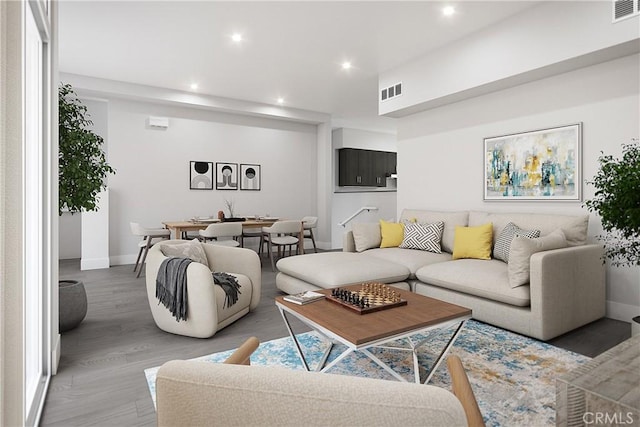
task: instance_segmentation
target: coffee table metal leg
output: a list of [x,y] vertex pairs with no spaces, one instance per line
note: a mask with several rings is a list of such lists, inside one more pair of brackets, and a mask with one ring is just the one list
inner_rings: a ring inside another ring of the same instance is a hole
[[367,349],[361,349],[360,351],[367,356],[386,371],[392,375],[397,379],[402,382],[409,382],[390,367],[374,355]]
[[[292,329],[285,312],[280,309],[280,312],[283,318],[288,331],[294,342],[296,349],[306,371],[310,371],[308,363],[303,353],[295,334]],[[333,342],[328,338],[329,344],[314,371],[320,371],[325,369],[325,365],[331,351],[333,347]],[[326,367],[327,370],[332,365],[337,361],[334,361],[330,366]],[[343,356],[341,354],[340,360]]]
[[306,371],[310,371],[308,364],[302,352],[300,345],[293,332],[289,322],[284,311],[280,308],[280,312],[283,318],[285,324],[289,333],[293,340],[300,358]]
[[458,337],[466,322],[466,320],[461,321],[456,330],[439,356],[429,372],[425,381],[424,384],[426,384],[429,382],[433,375],[437,370],[439,366],[442,361],[446,356]]

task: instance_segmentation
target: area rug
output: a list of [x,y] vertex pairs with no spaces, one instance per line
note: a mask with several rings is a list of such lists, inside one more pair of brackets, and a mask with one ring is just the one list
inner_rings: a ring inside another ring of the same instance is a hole
[[[476,321],[467,322],[451,351],[462,359],[465,368],[487,426],[555,426],[555,379],[591,359],[574,353]],[[261,344],[251,357],[252,365],[278,366],[296,370],[304,369],[291,338],[285,337]],[[354,352],[329,370],[331,374],[349,375],[398,381],[364,355]],[[413,364],[410,353],[385,349],[372,349],[372,353],[384,360],[409,381],[413,381]],[[297,335],[304,353],[312,370],[318,364],[327,344],[316,332],[311,332]],[[420,348],[418,360],[423,368],[431,366],[440,350],[446,343],[453,332],[444,333]],[[429,384],[450,389],[450,381],[445,363],[442,363]],[[148,385],[155,405],[155,377],[159,366],[145,370]],[[194,359],[218,363],[224,361],[234,350],[230,350]],[[344,350],[344,346],[336,345],[332,350],[327,364]]]

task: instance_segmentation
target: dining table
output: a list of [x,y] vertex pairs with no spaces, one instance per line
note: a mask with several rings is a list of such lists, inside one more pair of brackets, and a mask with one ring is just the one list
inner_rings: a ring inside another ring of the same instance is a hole
[[[172,221],[163,221],[162,223],[164,227],[174,232],[174,239],[182,239],[182,232],[196,231],[205,229],[212,223],[220,222],[219,220],[211,219],[200,220],[192,219],[194,220]],[[240,221],[244,229],[252,229],[266,227],[270,226],[280,219],[272,217],[261,217],[257,219],[246,218],[244,221]],[[298,254],[304,254],[304,229],[300,228],[299,237]]]
[[[182,221],[163,221],[162,223],[164,227],[174,232],[175,239],[180,239],[183,232],[203,230],[207,228],[212,223],[220,222],[221,221],[209,220],[186,220]],[[241,222],[243,229],[260,228],[270,226],[278,220],[278,218],[261,218],[257,219],[247,219]]]

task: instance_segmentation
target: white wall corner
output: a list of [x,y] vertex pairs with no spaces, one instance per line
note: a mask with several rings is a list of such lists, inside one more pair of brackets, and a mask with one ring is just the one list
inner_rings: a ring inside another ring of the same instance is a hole
[[106,189],[98,194],[98,211],[81,212],[82,224],[82,245],[81,270],[97,269],[109,267],[109,191]]
[[58,367],[60,362],[61,350],[61,336],[59,333],[54,335],[52,340],[51,363],[51,374],[56,376]]
[[634,305],[621,303],[619,302],[607,300],[606,303],[606,317],[613,319],[622,321],[631,323],[632,318],[640,315],[640,307]]

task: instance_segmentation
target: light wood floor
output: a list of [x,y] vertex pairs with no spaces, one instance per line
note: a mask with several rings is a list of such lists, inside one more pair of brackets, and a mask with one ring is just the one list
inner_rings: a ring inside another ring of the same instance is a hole
[[[287,332],[273,300],[280,293],[275,287],[275,273],[271,272],[269,261],[263,262],[262,301],[256,310],[219,332],[210,339],[197,339],[167,334],[156,327],[149,309],[143,276],[136,280],[132,265],[114,267],[101,270],[79,271],[79,260],[60,261],[60,277],[64,279],[76,279],[84,282],[88,298],[88,315],[79,327],[62,335],[62,353],[58,374],[52,378],[41,421],[41,426],[126,426],[155,425],[155,413],[144,375],[144,369],[160,365],[169,360],[191,358],[235,348],[249,336],[257,336],[261,342],[286,336]],[[603,319],[551,341],[555,345],[593,357],[622,341],[630,336],[630,324],[609,319]],[[303,330],[300,324],[296,330]]]

